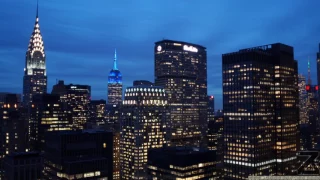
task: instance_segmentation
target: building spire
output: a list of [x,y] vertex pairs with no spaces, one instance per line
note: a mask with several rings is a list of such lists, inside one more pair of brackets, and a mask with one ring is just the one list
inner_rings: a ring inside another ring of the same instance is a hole
[[308,85],[311,85],[311,75],[310,64],[309,55],[308,57]]
[[37,9],[36,14],[36,18],[38,18],[38,2],[40,1],[37,0]]
[[116,50],[115,48],[114,61],[114,67],[113,68],[114,70],[118,70],[117,67],[117,57]]

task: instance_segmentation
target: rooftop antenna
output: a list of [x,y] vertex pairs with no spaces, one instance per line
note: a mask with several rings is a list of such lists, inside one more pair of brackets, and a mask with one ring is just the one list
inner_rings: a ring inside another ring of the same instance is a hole
[[308,85],[311,85],[311,75],[310,68],[310,64],[309,55],[308,58]]

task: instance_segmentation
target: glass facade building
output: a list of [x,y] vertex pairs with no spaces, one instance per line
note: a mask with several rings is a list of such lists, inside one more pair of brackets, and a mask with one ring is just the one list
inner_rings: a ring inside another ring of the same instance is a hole
[[38,9],[37,11],[36,20],[32,34],[29,41],[28,49],[26,53],[26,59],[24,71],[23,84],[23,104],[28,107],[32,101],[32,96],[36,94],[43,94],[47,92],[47,87],[46,64],[46,55],[44,49],[44,44],[42,36],[40,30],[38,13]]
[[139,86],[128,87],[125,92],[125,98],[123,104],[122,118],[120,123],[121,127],[120,136],[120,179],[146,179],[146,168],[148,153],[149,148],[160,148],[165,145],[170,134],[167,129],[169,125],[167,123],[168,114],[167,113],[167,95],[165,91],[162,87],[143,85],[137,85]]
[[235,52],[222,55],[223,73],[223,100],[224,122],[224,161],[225,179],[245,179],[250,175],[283,175],[290,174],[295,163],[299,141],[298,134],[299,111],[298,102],[299,98],[298,85],[297,63],[294,59],[293,47],[278,43],[274,44],[245,49]]
[[174,146],[200,146],[206,138],[207,124],[207,56],[205,47],[198,45],[184,42],[168,40],[164,40],[155,43],[154,51],[155,57],[155,85],[164,87],[168,95],[168,99],[171,123],[172,125],[172,135],[171,144]]

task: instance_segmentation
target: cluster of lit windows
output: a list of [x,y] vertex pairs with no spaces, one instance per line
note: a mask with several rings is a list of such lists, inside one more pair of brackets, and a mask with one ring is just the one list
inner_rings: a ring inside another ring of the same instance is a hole
[[[125,99],[123,105],[123,119],[121,125],[120,152],[120,157],[121,179],[145,179],[146,175],[146,171],[145,166],[147,162],[147,151],[151,148],[161,148],[166,141],[165,137],[166,135],[165,131],[166,126],[165,122],[166,118],[166,106],[159,106],[159,102],[165,105],[166,101],[165,93],[163,89],[151,87],[145,88],[137,86],[133,88],[127,88]],[[148,92],[153,92],[162,93],[164,96],[143,96]],[[134,93],[134,96],[128,96],[129,93]],[[144,94],[140,92],[145,92]]]

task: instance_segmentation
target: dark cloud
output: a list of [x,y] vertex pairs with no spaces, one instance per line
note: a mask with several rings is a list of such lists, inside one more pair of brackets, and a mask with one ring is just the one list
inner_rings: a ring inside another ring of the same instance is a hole
[[[208,59],[208,93],[215,96],[217,108],[222,108],[221,54],[239,50],[239,49],[278,42],[294,46],[295,50],[295,56],[299,63],[299,72],[306,74],[308,56],[311,62],[313,82],[316,81],[315,57],[318,47],[320,26],[317,9],[320,5],[320,1],[310,0],[306,4],[305,0],[272,0],[266,1],[246,0],[240,1],[236,0],[216,1],[209,0],[193,1],[178,0],[174,1],[170,0],[157,1],[135,0],[108,1],[102,0],[89,1],[83,0],[48,0],[40,2],[40,26],[44,38],[47,57],[47,63],[49,86],[49,92],[56,79],[64,79],[66,83],[83,84],[88,84],[92,86],[93,98],[99,99],[106,98],[107,90],[107,76],[112,67],[114,48],[117,48],[119,61],[118,66],[124,76],[124,86],[131,86],[134,79],[144,79],[154,81],[154,59],[153,50],[154,42],[164,38],[185,41],[200,44],[207,47]],[[35,18],[36,1],[14,0],[3,0],[0,7],[0,33],[2,37],[0,43],[0,90],[20,93],[22,90],[22,79],[25,60],[25,54]]]

